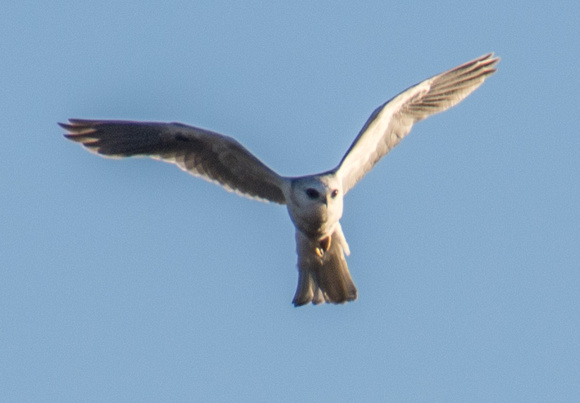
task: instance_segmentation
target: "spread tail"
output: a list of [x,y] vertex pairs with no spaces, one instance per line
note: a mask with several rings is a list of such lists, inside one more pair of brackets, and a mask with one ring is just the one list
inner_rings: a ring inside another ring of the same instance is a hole
[[325,302],[339,304],[357,299],[357,290],[351,277],[344,255],[349,250],[339,225],[332,235],[329,249],[320,253],[320,241],[312,241],[300,232],[296,234],[299,276],[297,289],[293,301],[294,306],[300,306],[311,302],[317,304]]

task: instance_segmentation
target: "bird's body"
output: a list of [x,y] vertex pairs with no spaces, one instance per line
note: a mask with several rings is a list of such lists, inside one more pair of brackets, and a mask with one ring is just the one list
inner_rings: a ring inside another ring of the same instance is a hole
[[340,225],[344,196],[374,165],[406,136],[415,122],[454,106],[482,84],[486,77],[494,73],[499,59],[488,54],[426,80],[404,91],[374,111],[337,167],[324,173],[294,178],[281,176],[265,165],[234,139],[211,131],[176,123],[141,122],[73,119],[61,126],[68,131],[66,137],[101,155],[112,157],[147,156],[175,164],[187,172],[219,184],[227,189],[249,197],[286,205],[291,219],[296,229],[299,279],[293,303],[298,306],[312,302],[316,304],[324,302],[343,303],[357,298],[357,291],[349,272],[345,257],[350,251]]

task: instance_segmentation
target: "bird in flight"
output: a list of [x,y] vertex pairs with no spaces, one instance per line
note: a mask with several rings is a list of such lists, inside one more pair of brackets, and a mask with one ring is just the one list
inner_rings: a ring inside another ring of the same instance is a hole
[[81,144],[90,151],[108,157],[146,156],[175,164],[186,172],[222,186],[226,189],[248,197],[285,205],[294,224],[298,259],[298,285],[293,300],[294,305],[329,303],[343,303],[357,299],[357,290],[351,277],[345,258],[350,252],[339,221],[343,212],[343,198],[368,171],[409,133],[414,123],[456,105],[482,84],[487,77],[495,72],[499,59],[490,53],[425,80],[407,89],[377,108],[371,115],[338,165],[329,171],[317,174],[298,177],[284,177],[273,171],[233,138],[207,130],[178,123],[171,123],[72,119],[59,125],[68,132],[64,137]]

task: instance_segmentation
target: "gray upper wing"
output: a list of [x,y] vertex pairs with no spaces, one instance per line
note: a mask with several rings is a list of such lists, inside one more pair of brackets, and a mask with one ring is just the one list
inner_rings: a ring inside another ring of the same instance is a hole
[[342,180],[344,195],[348,192],[373,166],[408,134],[415,123],[433,114],[444,111],[460,102],[483,83],[485,79],[496,71],[495,67],[499,60],[490,53],[435,76],[409,88],[376,109],[367,121],[343,158],[335,171]]
[[188,173],[221,185],[228,190],[250,197],[282,204],[286,204],[283,189],[285,179],[270,169],[233,138],[197,128],[177,123],[167,123],[70,119],[68,123],[58,123],[69,132],[64,137],[80,143],[90,151],[104,156],[113,157],[147,156],[175,164]]

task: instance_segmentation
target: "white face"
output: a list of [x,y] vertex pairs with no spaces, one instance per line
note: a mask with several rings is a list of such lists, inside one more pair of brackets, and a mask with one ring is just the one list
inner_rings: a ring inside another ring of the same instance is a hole
[[288,203],[288,209],[292,220],[299,229],[306,234],[312,236],[317,235],[327,235],[333,231],[336,224],[342,216],[343,206],[342,184],[333,176],[312,177],[302,178],[293,184],[292,191],[292,203]]

